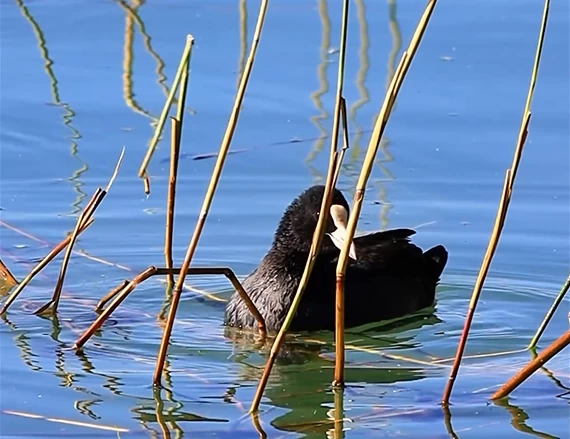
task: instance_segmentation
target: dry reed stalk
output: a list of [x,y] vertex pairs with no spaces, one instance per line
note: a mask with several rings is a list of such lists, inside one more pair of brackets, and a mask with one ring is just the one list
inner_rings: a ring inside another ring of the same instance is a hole
[[539,340],[550,321],[552,317],[556,311],[558,307],[564,298],[567,292],[570,287],[570,276],[568,276],[560,291],[554,301],[551,307],[545,316],[542,322],[530,343],[527,349],[530,350],[535,348]]
[[102,298],[98,303],[95,308],[95,312],[101,311],[103,310],[107,303],[113,299],[122,290],[127,286],[129,282],[128,280],[124,280],[122,283],[113,289]]
[[[178,170],[178,165],[180,146],[180,138],[181,124],[179,120],[175,118],[171,118],[171,142],[170,169],[168,191],[165,233],[165,240],[164,251],[166,268],[173,268],[173,262],[172,249],[173,229],[176,185]],[[167,283],[170,287],[174,282],[174,278],[171,273],[167,275]]]
[[344,70],[349,0],[344,0],[341,25],[341,35],[335,107],[331,137],[331,144],[328,169],[323,197],[316,226],[314,231],[309,255],[294,298],[291,304],[287,315],[274,341],[250,408],[249,413],[257,412],[274,363],[287,331],[292,321],[300,302],[314,265],[324,234],[326,222],[329,216],[329,211],[331,206],[336,168],[341,166],[337,163],[339,156],[337,152],[338,135],[341,116],[342,96],[342,90],[344,78]]
[[[181,267],[181,271],[173,290],[172,299],[157,358],[153,381],[154,385],[160,385],[162,372],[170,338],[185,278],[196,248],[211,205],[212,201],[234,133],[242,103],[253,65],[263,26],[268,0],[262,0],[251,47],[229,119],[205,196],[197,223],[189,244]],[[258,325],[263,336],[265,333],[265,323],[258,319]]]
[[[2,283],[3,287],[7,288],[7,290],[11,289],[14,286],[18,284],[18,282],[6,265],[0,259],[0,278],[2,279]],[[0,291],[0,295],[2,293],[1,289]]]
[[98,188],[77,219],[75,227],[71,235],[62,263],[58,279],[51,299],[34,313],[39,315],[56,313],[61,296],[65,276],[73,247],[79,235],[80,230],[92,217],[98,207],[103,200],[110,189],[118,173],[124,154],[124,147],[123,147],[113,173],[105,189]]
[[520,161],[523,149],[528,133],[528,128],[531,116],[530,108],[536,81],[548,16],[550,0],[545,0],[535,56],[529,87],[511,167],[507,170],[500,200],[491,236],[475,283],[463,329],[452,368],[442,398],[442,404],[448,404],[456,377],[460,367],[467,340],[474,314],[482,288],[498,243],[507,213],[513,189],[514,181]]
[[[187,35],[186,42],[180,61],[178,68],[176,73],[168,96],[157,123],[153,136],[141,165],[138,173],[139,177],[143,179],[145,192],[148,196],[150,192],[150,184],[148,176],[147,169],[163,129],[176,92],[180,84],[182,83],[180,98],[185,98],[185,93],[192,48],[194,43],[194,39],[192,35]],[[177,113],[177,118],[182,126],[182,115],[184,110],[183,103],[179,98]]]
[[[19,284],[15,290],[10,295],[0,310],[0,315],[4,314],[24,289],[36,275],[56,257],[69,243],[71,239],[71,235],[68,235],[65,239],[55,246],[28,274]],[[87,229],[95,220],[92,218],[84,224],[83,224],[79,231],[80,234]]]
[[532,360],[522,369],[509,380],[491,396],[491,400],[499,399],[507,396],[527,379],[536,371],[558,353],[570,344],[570,330],[568,330],[545,349]]
[[[348,261],[348,252],[354,236],[363,201],[366,186],[381,139],[399,90],[424,33],[436,3],[436,0],[430,0],[415,30],[407,50],[403,54],[399,64],[387,90],[383,104],[377,117],[356,187],[353,203],[347,226],[347,235],[342,249],[340,253],[336,271],[336,329],[335,334],[344,334],[344,294],[345,274]],[[339,349],[340,344],[338,338],[336,342],[335,368],[333,385],[338,386],[344,385],[344,351]]]
[[[151,266],[137,275],[130,281],[124,281],[120,286],[115,288],[102,299],[97,306],[97,310],[101,310],[108,302],[112,302],[103,309],[102,313],[97,318],[91,325],[79,338],[74,344],[74,348],[78,349],[82,347],[110,316],[114,311],[139,284],[154,276],[180,275],[183,268],[159,268]],[[189,268],[186,275],[224,275],[230,282],[245,303],[249,310],[258,322],[258,328],[260,332],[265,333],[265,322],[263,317],[256,308],[235,274],[230,268],[224,267],[205,267],[201,268]]]

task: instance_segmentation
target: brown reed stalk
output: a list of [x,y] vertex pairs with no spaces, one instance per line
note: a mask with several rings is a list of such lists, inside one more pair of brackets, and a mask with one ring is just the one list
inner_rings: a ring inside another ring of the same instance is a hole
[[451,394],[461,363],[471,325],[480,294],[494,254],[497,246],[507,213],[512,193],[514,182],[527,136],[531,114],[530,109],[538,71],[548,16],[550,0],[545,0],[541,24],[539,33],[533,68],[519,132],[511,166],[507,171],[498,209],[495,220],[493,229],[472,293],[461,337],[459,341],[454,362],[442,398],[442,404],[448,404]]
[[[171,142],[170,165],[167,205],[165,232],[165,240],[164,251],[166,268],[173,268],[172,244],[175,200],[180,146],[180,138],[181,124],[178,119],[171,117]],[[167,276],[167,283],[170,287],[174,282],[174,277],[170,272]]]
[[[86,331],[77,340],[74,345],[74,349],[80,349],[111,315],[114,311],[139,284],[154,276],[180,275],[183,268],[159,268],[151,266],[138,274],[130,281],[124,281],[119,287],[115,288],[104,297],[99,303],[97,307],[100,311],[109,301],[109,305],[104,308],[102,312]],[[197,268],[189,268],[186,275],[224,275],[231,283],[257,321],[259,331],[265,333],[265,322],[263,317],[259,312],[245,291],[239,280],[235,274],[230,268],[224,267],[201,267]]]
[[[357,184],[352,207],[347,226],[347,235],[342,249],[340,253],[336,271],[336,326],[335,335],[343,338],[344,330],[344,294],[345,274],[348,261],[348,252],[354,236],[363,201],[366,186],[383,133],[399,90],[424,33],[436,3],[436,0],[430,0],[415,30],[407,50],[403,53],[402,57],[386,93],[384,101],[377,117]],[[337,338],[336,343],[335,368],[333,385],[338,386],[344,385],[344,349],[340,350],[341,340]]]
[[[71,239],[71,235],[69,235],[51,250],[28,274],[18,285],[16,289],[12,292],[0,310],[0,315],[4,314],[24,289],[36,275],[56,257],[69,243]],[[87,229],[94,221],[92,217],[90,220],[83,224],[79,231],[80,234]]]
[[177,113],[177,118],[182,126],[182,116],[184,109],[184,102],[180,101],[185,99],[185,93],[191,56],[191,51],[194,43],[194,39],[192,35],[187,35],[186,42],[170,91],[157,123],[154,133],[144,158],[138,172],[139,177],[143,179],[144,186],[144,190],[147,195],[150,193],[150,184],[148,176],[147,169],[163,129],[176,92],[182,82],[181,92],[179,97]]
[[515,389],[519,386],[535,372],[558,353],[570,344],[570,330],[568,330],[545,349],[532,360],[522,369],[509,380],[491,396],[491,400],[500,399],[507,396]]
[[[0,259],[0,277],[3,281],[2,285],[3,285],[9,289],[18,284],[18,282],[6,265]],[[0,289],[0,296],[2,292]]]
[[51,299],[34,313],[38,315],[47,314],[56,314],[61,295],[66,272],[73,247],[79,235],[79,231],[87,221],[89,221],[104,198],[110,189],[118,173],[124,154],[124,147],[123,147],[113,173],[105,190],[98,187],[94,194],[77,219],[75,227],[71,235],[69,244],[64,255],[58,279]]
[[[185,255],[180,274],[173,290],[172,299],[159,350],[153,380],[154,385],[160,385],[162,372],[170,338],[184,282],[210,208],[211,204],[233,136],[241,108],[241,106],[253,65],[263,26],[268,0],[262,0],[260,6],[259,13],[249,54],[236,96],[232,110],[214,167],[196,226]],[[259,328],[263,328],[262,335],[265,334],[265,325],[258,319]]]
[[128,280],[124,280],[122,283],[107,293],[98,303],[95,308],[95,312],[101,311],[105,308],[106,304],[114,298],[115,298],[117,294],[118,294],[127,286],[129,282]]
[[527,348],[529,351],[535,348],[539,340],[546,328],[557,309],[560,304],[564,298],[567,292],[570,287],[570,274],[560,290],[551,307],[545,316],[541,324],[537,330],[533,338]]
[[339,156],[337,150],[339,126],[341,117],[342,93],[344,78],[344,70],[349,1],[344,0],[343,5],[341,27],[341,35],[335,106],[331,139],[329,162],[324,192],[316,227],[313,236],[308,258],[294,298],[291,304],[287,315],[274,341],[250,408],[249,413],[257,412],[274,363],[287,331],[292,321],[298,307],[314,266],[318,252],[320,248],[331,206],[336,168],[341,166],[337,163]]

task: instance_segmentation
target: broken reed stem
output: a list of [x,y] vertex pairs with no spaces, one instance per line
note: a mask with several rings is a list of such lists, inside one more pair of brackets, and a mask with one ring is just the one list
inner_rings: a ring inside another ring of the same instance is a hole
[[106,194],[101,188],[97,188],[91,199],[80,214],[77,220],[73,231],[70,237],[70,241],[63,258],[57,282],[51,299],[34,313],[39,315],[45,313],[53,304],[53,312],[56,312],[60,297],[67,268],[73,247],[79,235],[79,231],[81,227],[86,221],[90,219],[94,211],[98,206]]
[[[172,246],[174,215],[176,188],[177,177],[180,146],[180,136],[181,124],[179,120],[171,117],[171,140],[170,167],[168,191],[166,219],[165,230],[165,240],[164,251],[166,268],[173,268]],[[170,287],[174,282],[174,278],[171,273],[167,275],[167,283]]]
[[4,282],[10,286],[10,287],[18,284],[18,282],[6,265],[0,259],[0,276],[4,281]]
[[519,386],[535,372],[558,353],[570,344],[570,330],[568,330],[546,348],[532,360],[522,369],[509,380],[498,390],[492,395],[490,399],[493,400],[499,399],[507,396],[515,389]]
[[[231,113],[210,180],[197,223],[186,252],[184,260],[172,294],[172,299],[157,358],[153,381],[154,385],[160,385],[162,373],[172,330],[185,278],[197,245],[210,208],[214,193],[216,189],[231,142],[239,116],[241,106],[253,65],[263,26],[268,0],[262,0],[250,51],[239,86]],[[258,320],[258,324],[261,334],[265,335],[265,324]]]
[[[159,268],[151,266],[146,269],[137,275],[130,281],[125,281],[106,295],[97,305],[97,309],[101,310],[108,302],[112,301],[102,312],[91,325],[78,339],[74,344],[74,348],[78,349],[82,347],[110,316],[115,310],[139,284],[154,276],[180,275],[182,268]],[[259,323],[260,331],[265,328],[265,321],[245,291],[239,280],[233,271],[227,267],[206,267],[202,268],[189,268],[187,274],[190,275],[224,275],[230,282],[245,303],[249,310]]]
[[442,404],[448,404],[451,394],[461,363],[471,325],[481,291],[505,221],[511,197],[515,178],[521,158],[524,145],[527,137],[531,114],[530,109],[541,56],[548,15],[550,0],[545,0],[541,24],[538,37],[537,47],[526,100],[511,166],[507,171],[499,206],[495,220],[493,230],[475,283],[461,337],[459,341],[453,365],[442,398]]
[[77,220],[64,256],[60,270],[59,276],[51,300],[34,312],[38,315],[48,313],[53,314],[57,312],[66,272],[74,245],[79,235],[80,230],[86,222],[90,220],[95,211],[103,200],[110,189],[118,173],[124,154],[124,147],[123,147],[113,172],[105,190],[98,188],[79,216]]
[[[403,54],[399,64],[387,90],[382,106],[377,117],[356,187],[352,208],[349,217],[347,228],[347,235],[337,263],[336,274],[336,328],[335,333],[338,338],[344,328],[344,323],[341,319],[344,314],[344,296],[345,274],[348,261],[349,248],[353,240],[358,220],[360,214],[366,186],[381,139],[399,90],[424,33],[436,3],[436,0],[430,0],[415,30],[407,50]],[[339,356],[340,353],[344,354],[344,350],[340,351],[337,338],[337,352],[335,356],[335,375],[333,385],[340,386],[344,385],[344,355]]]
[[[10,295],[0,311],[0,315],[5,313],[23,290],[37,274],[55,258],[69,243],[72,236],[68,235],[65,239],[55,246],[29,273],[19,284],[15,290]],[[83,232],[95,221],[92,218],[83,224],[79,231],[79,234]]]
[[558,307],[564,298],[567,292],[570,287],[570,274],[560,290],[551,307],[545,316],[542,322],[530,343],[527,348],[529,350],[534,349]]
[[337,90],[334,113],[329,162],[324,192],[316,227],[313,234],[312,243],[303,273],[294,298],[291,304],[286,317],[274,341],[250,408],[249,413],[254,413],[258,412],[260,402],[269,378],[274,363],[287,331],[291,324],[312,271],[324,234],[326,222],[328,218],[334,187],[334,179],[338,162],[338,156],[337,151],[339,124],[342,102],[342,90],[344,79],[344,70],[349,0],[344,0],[341,25],[341,35],[337,84]]
[[158,121],[152,138],[144,158],[138,172],[139,177],[143,179],[145,192],[148,196],[150,192],[150,185],[148,177],[147,169],[163,129],[176,92],[182,80],[184,79],[182,90],[178,103],[177,118],[182,125],[182,114],[184,110],[183,103],[180,98],[185,98],[186,85],[191,56],[192,47],[194,43],[194,39],[192,35],[187,35],[186,42],[177,71],[175,76],[168,96]]

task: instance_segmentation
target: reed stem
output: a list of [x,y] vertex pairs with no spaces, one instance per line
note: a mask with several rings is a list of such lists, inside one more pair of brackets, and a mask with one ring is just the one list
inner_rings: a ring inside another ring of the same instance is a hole
[[[344,296],[345,274],[348,261],[349,248],[353,240],[364,197],[366,184],[370,175],[375,157],[386,125],[399,90],[424,33],[436,3],[436,0],[430,0],[416,28],[407,50],[403,53],[402,57],[386,93],[385,98],[377,118],[357,184],[352,207],[347,226],[347,232],[344,244],[341,250],[336,270],[336,313],[337,317],[335,334],[337,338],[344,327],[344,323],[339,319],[344,312],[344,306],[343,302]],[[337,340],[337,353],[335,357],[335,376],[333,386],[344,386],[344,355],[340,356],[341,351]]]
[[331,139],[329,162],[324,192],[316,227],[313,234],[312,243],[304,270],[294,298],[291,304],[287,315],[274,341],[248,413],[254,413],[258,412],[260,402],[266,386],[277,355],[296,312],[309,279],[324,235],[326,221],[328,217],[334,189],[334,180],[336,172],[338,158],[337,149],[342,100],[342,90],[344,78],[344,70],[349,0],[344,0],[341,27],[341,38],[335,107]]
[[557,309],[560,304],[564,298],[567,292],[570,287],[570,275],[569,275],[553,303],[551,307],[545,316],[542,322],[530,343],[527,349],[531,350],[535,348],[539,340]]
[[[171,118],[171,142],[170,165],[168,192],[165,231],[165,240],[164,251],[166,268],[173,268],[172,244],[176,188],[178,169],[179,154],[180,148],[180,138],[181,124],[179,120],[175,118]],[[167,283],[169,286],[174,283],[174,279],[171,273],[167,275]]]
[[568,330],[545,349],[532,360],[522,369],[516,374],[491,396],[491,400],[500,399],[507,396],[515,389],[519,386],[535,372],[558,353],[570,344],[570,330]]
[[[39,273],[69,244],[72,236],[68,235],[65,239],[58,244],[38,263],[18,285],[8,298],[0,311],[0,315],[4,314],[24,289],[38,273]],[[79,234],[83,232],[94,222],[94,218],[91,218],[90,220],[83,224],[79,231]]]
[[[187,72],[189,68],[191,56],[191,51],[194,43],[194,39],[192,35],[187,35],[186,42],[171,88],[164,106],[158,120],[153,136],[141,165],[138,173],[139,177],[143,179],[145,193],[150,194],[150,184],[147,171],[147,168],[154,153],[157,144],[163,129],[176,92],[185,75],[188,76]],[[178,119],[182,125],[182,116],[184,102],[179,99],[178,106]],[[180,98],[185,98],[186,85],[183,85],[183,93],[180,94]],[[183,83],[187,82],[187,78]]]
[[[225,132],[202,206],[200,215],[190,242],[182,265],[180,274],[173,290],[172,299],[158,354],[153,380],[154,385],[160,385],[162,372],[177,309],[179,303],[184,280],[192,259],[210,208],[212,201],[234,133],[246,88],[253,65],[263,26],[268,0],[261,0],[259,12],[251,48],[236,96],[228,124]],[[263,329],[262,334],[264,334],[265,324],[258,320],[258,327]]]
[[535,56],[528,92],[511,167],[507,170],[504,185],[491,236],[475,283],[461,337],[459,341],[453,365],[442,398],[442,404],[448,404],[451,394],[461,363],[470,329],[473,318],[481,291],[499,240],[506,217],[512,193],[515,178],[521,158],[524,145],[527,137],[531,114],[530,109],[538,71],[548,16],[550,0],[545,0]]
[[54,291],[51,300],[34,312],[38,315],[49,314],[56,314],[59,303],[66,273],[73,247],[79,235],[80,230],[92,217],[98,207],[103,200],[110,189],[118,173],[124,154],[125,149],[123,147],[112,175],[105,189],[97,188],[94,194],[77,219],[76,224],[70,238],[69,244],[66,249]]
[[[73,347],[79,350],[110,316],[114,311],[139,284],[154,276],[180,275],[183,268],[159,268],[151,266],[137,275],[130,281],[123,281],[120,285],[109,292],[98,304],[96,309],[100,310],[109,302],[111,302],[84,333],[78,338]],[[199,268],[189,268],[186,275],[224,275],[230,282],[245,303],[249,310],[258,322],[260,332],[265,332],[265,322],[263,317],[256,308],[235,274],[229,267],[201,267]]]

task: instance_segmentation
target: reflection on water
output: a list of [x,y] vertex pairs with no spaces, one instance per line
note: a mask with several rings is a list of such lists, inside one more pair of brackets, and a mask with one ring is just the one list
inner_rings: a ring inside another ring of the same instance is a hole
[[[71,214],[77,213],[85,196],[84,188],[109,170],[100,163],[117,144],[128,146],[124,168],[97,219],[98,228],[81,236],[82,246],[97,256],[74,252],[59,318],[42,319],[30,314],[56,283],[57,263],[38,276],[0,325],[2,388],[0,423],[2,434],[44,433],[53,435],[99,433],[156,437],[254,437],[353,438],[400,435],[465,437],[475,433],[506,436],[518,433],[548,438],[564,436],[566,428],[569,368],[564,351],[519,390],[513,400],[487,406],[486,397],[529,360],[524,348],[567,272],[567,252],[560,239],[567,230],[568,197],[563,154],[567,154],[567,109],[555,99],[567,91],[567,77],[561,78],[568,19],[558,3],[549,26],[533,115],[532,140],[521,166],[515,202],[468,345],[471,356],[463,366],[451,412],[445,414],[438,404],[462,323],[467,299],[495,210],[496,194],[512,150],[502,145],[512,141],[521,110],[514,104],[528,86],[527,57],[520,48],[535,45],[536,6],[526,1],[513,16],[511,2],[440,4],[415,60],[376,161],[361,225],[373,229],[379,212],[381,228],[438,221],[417,235],[421,246],[441,242],[450,247],[450,266],[440,286],[434,311],[347,332],[347,388],[344,394],[330,390],[334,349],[332,333],[292,334],[280,356],[266,392],[259,419],[246,415],[270,345],[259,345],[253,337],[221,327],[223,303],[213,304],[196,292],[183,296],[164,377],[165,388],[154,392],[150,384],[166,303],[160,282],[142,284],[81,352],[69,348],[95,317],[95,302],[129,272],[162,261],[163,213],[167,168],[159,163],[152,170],[157,185],[152,198],[142,200],[136,173],[139,155],[165,96],[179,56],[180,42],[189,31],[197,40],[190,92],[198,109],[185,137],[198,158],[212,157],[244,67],[253,3],[114,0],[110,3],[83,2],[80,8],[17,1],[2,10],[3,78],[9,78],[10,88],[2,88],[2,210],[0,256],[19,279],[60,235],[49,216],[30,207],[37,203],[53,212],[70,203],[66,194],[49,185],[61,169],[61,149],[49,143],[50,126],[38,143],[25,135],[29,126],[47,119],[38,100],[45,82],[20,80],[20,71],[39,72],[36,43],[49,79],[51,102],[61,110],[73,157],[80,165],[69,179],[75,188]],[[251,272],[266,249],[282,209],[303,186],[322,180],[329,154],[321,154],[330,131],[331,95],[341,3],[337,0],[292,3],[276,0],[270,4],[268,18],[236,138],[196,260],[201,264],[230,265],[240,274]],[[408,39],[424,4],[355,0],[351,9],[346,92],[349,109],[351,146],[343,166],[340,187],[351,197],[374,118],[401,51],[402,41]],[[213,161],[181,161],[175,258],[181,258]],[[196,279],[196,286],[224,300],[230,295],[225,281]],[[543,342],[568,327],[565,316],[555,316]],[[65,30],[64,16],[79,21],[72,39]],[[84,53],[90,43],[98,46],[96,64]],[[28,34],[31,25],[35,40],[10,39],[10,35]],[[74,106],[59,97],[64,84]],[[441,61],[452,46],[454,61]],[[398,162],[391,156],[391,146],[398,145]],[[38,104],[22,112],[21,102]],[[551,41],[564,46],[553,54]],[[27,154],[28,139],[35,154]],[[552,154],[540,154],[548,144]],[[136,52],[139,35],[143,50]]]
[[54,63],[49,54],[45,37],[38,22],[34,18],[25,4],[23,0],[15,0],[20,10],[22,15],[30,25],[36,38],[41,57],[44,62],[44,69],[49,79],[50,89],[53,104],[63,110],[62,118],[64,127],[70,131],[71,147],[71,155],[80,163],[80,167],[74,171],[68,179],[77,195],[76,199],[71,203],[72,209],[68,214],[73,216],[82,210],[81,203],[86,196],[82,189],[83,184],[80,179],[83,174],[88,170],[88,165],[79,157],[79,147],[78,142],[81,137],[81,133],[73,126],[73,121],[75,113],[69,104],[61,101],[57,79],[53,67]]

